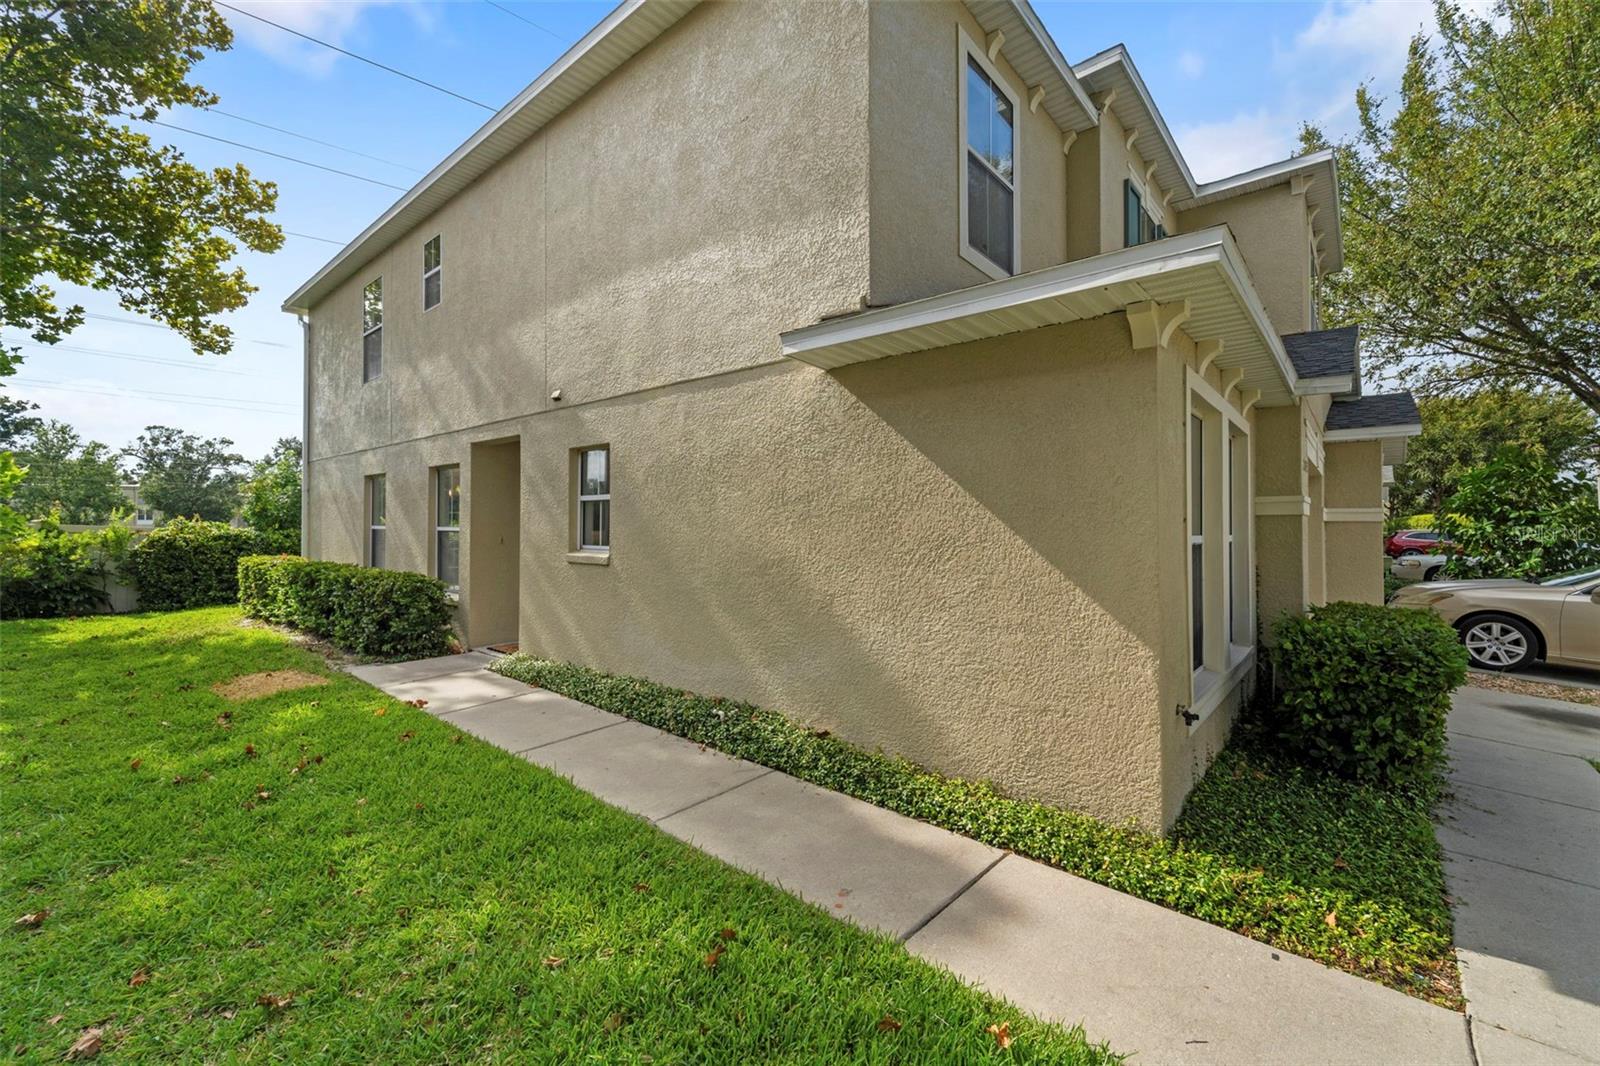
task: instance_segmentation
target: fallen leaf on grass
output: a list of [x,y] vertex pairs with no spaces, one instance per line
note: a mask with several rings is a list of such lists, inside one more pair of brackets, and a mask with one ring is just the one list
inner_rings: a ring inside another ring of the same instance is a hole
[[382,717],[387,715],[388,711],[388,706],[380,706],[373,711],[373,715],[376,717]]
[[408,730],[399,736],[399,742],[406,742],[414,738],[414,731]]
[[560,967],[567,961],[565,957],[547,956],[542,961],[544,966],[551,969],[556,969]]
[[1001,1049],[1007,1049],[1012,1044],[1012,1038],[1009,1027],[1009,1021],[997,1024],[991,1024],[985,1031],[994,1036],[997,1046]]
[[290,1006],[294,998],[292,994],[261,994],[256,1001],[257,1005],[264,1007],[270,1010],[281,1010]]
[[257,753],[253,743],[247,743],[244,748],[244,753],[246,757],[255,757]]
[[1334,860],[1332,865],[1335,869],[1344,870],[1349,868],[1349,864],[1344,860],[1342,856],[1338,856]]
[[885,1015],[877,1024],[877,1030],[880,1032],[892,1032],[899,1031],[902,1027],[902,1023],[889,1015]]
[[624,1016],[620,1012],[609,1015],[603,1024],[604,1027],[607,1032],[615,1032],[624,1024]]
[[233,714],[231,711],[224,711],[216,717],[215,721],[217,725],[225,729],[231,728],[231,721]]
[[31,929],[40,927],[51,912],[48,908],[25,914],[14,920],[14,926]]
[[722,940],[732,942],[738,937],[734,929],[724,927],[719,934]]
[[459,744],[463,739],[463,735],[459,733],[453,735],[450,742],[453,744]]
[[1337,929],[1337,911],[1330,911],[1324,918],[1325,924],[1331,929]]
[[651,886],[647,883],[643,881],[633,884],[633,890],[637,893],[647,893],[651,890]]
[[725,946],[719,943],[704,957],[704,966],[708,969],[715,969],[718,965],[719,961],[725,950]]
[[409,705],[416,708],[421,709],[426,707],[429,702],[425,699],[420,698],[407,701],[403,701]]
[[136,771],[142,766],[142,758],[134,758],[130,764],[130,771]]
[[64,1014],[57,1014],[45,1020],[45,1024],[54,1027],[64,1020]]
[[96,1056],[101,1051],[103,1042],[103,1029],[98,1027],[92,1027],[84,1030],[65,1055],[68,1060],[86,1059]]
[[147,983],[150,979],[150,973],[146,968],[140,967],[131,976],[128,983],[130,987],[139,987]]
[[356,801],[356,805],[359,807],[365,806],[368,802],[366,797],[361,797]]
[[414,810],[419,812],[425,810],[424,805],[420,802],[414,803]]

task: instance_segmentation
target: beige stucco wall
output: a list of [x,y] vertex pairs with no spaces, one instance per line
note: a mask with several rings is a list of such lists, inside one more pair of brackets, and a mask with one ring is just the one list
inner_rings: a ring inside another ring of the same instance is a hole
[[[965,192],[963,147],[959,142],[959,89],[964,67],[958,59],[958,26],[981,48],[987,36],[964,5],[953,0],[917,3],[874,3],[870,9],[870,129],[872,304],[891,304],[986,282],[991,278],[960,255],[960,201]],[[1033,113],[1027,108],[1028,86],[1016,75],[1003,50],[995,63],[1008,87],[1020,99],[1016,127],[1018,189],[1021,207],[1020,268],[1024,272],[1064,262],[1067,257],[1066,159],[1061,150],[1061,132],[1043,108]]]
[[1099,253],[1114,251],[1126,246],[1124,182],[1132,177],[1144,191],[1146,207],[1153,218],[1164,226],[1169,236],[1184,230],[1182,216],[1176,211],[1162,206],[1165,191],[1153,177],[1148,183],[1144,179],[1148,161],[1139,148],[1155,136],[1153,129],[1141,130],[1131,149],[1126,144],[1127,130],[1113,109],[1106,113],[1099,126],[1085,135],[1096,142],[1099,167]]
[[1251,279],[1275,328],[1282,334],[1300,332],[1313,328],[1310,252],[1310,229],[1304,196],[1293,193],[1287,183],[1178,213],[1185,232],[1222,224],[1228,225],[1249,268]]
[[1327,599],[1379,603],[1383,600],[1382,518],[1361,521],[1333,520],[1339,511],[1378,512],[1382,507],[1382,446],[1378,441],[1336,442],[1326,445],[1325,505],[1334,514],[1325,525]]

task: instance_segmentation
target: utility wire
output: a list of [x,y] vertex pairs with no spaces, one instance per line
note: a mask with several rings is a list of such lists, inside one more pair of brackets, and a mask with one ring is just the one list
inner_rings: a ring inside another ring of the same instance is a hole
[[227,410],[280,414],[292,413],[293,409],[285,406],[269,407],[239,402],[212,402],[201,399],[148,396],[136,396],[128,391],[103,390],[65,385],[60,383],[14,378],[16,382],[33,388],[72,393],[124,399],[136,398],[151,399],[174,404],[217,408]]
[[358,151],[336,143],[322,140],[287,129],[213,107],[203,109],[216,114],[292,137],[359,157],[416,173],[424,173],[421,169]]
[[321,237],[287,230],[283,230],[285,235],[334,245],[343,247],[348,242]]
[[[159,398],[170,398],[218,401],[245,404],[262,407],[292,408],[296,405],[276,401],[256,400],[246,397],[213,395],[143,389],[114,385],[110,387],[122,393]],[[69,383],[17,377],[17,381],[24,384],[51,385],[63,388],[78,388],[83,387]]]
[[255,146],[231,140],[159,120],[145,120],[154,125],[160,126],[198,136],[236,147],[296,163],[338,175],[344,176],[372,184],[403,192],[408,191],[406,187],[382,181]]
[[215,0],[216,5],[246,16],[344,55],[491,112],[496,112],[496,108],[400,70],[286,26],[221,0]]
[[564,40],[560,35],[503,5],[492,0],[483,0],[486,4],[543,32],[558,40]]
[[[85,317],[99,320],[131,324],[154,329],[171,330],[173,328],[162,323],[151,322],[129,317],[90,312],[85,312]],[[292,347],[286,343],[250,338],[240,338],[249,340],[253,343],[280,348]],[[57,346],[53,345],[36,344],[36,346],[49,348]]]
[[26,346],[46,350],[61,351],[107,358],[214,373],[261,378],[270,376],[263,373],[246,371],[212,365],[202,362],[197,358],[191,361],[165,359],[140,353],[66,345],[55,345],[28,341],[18,342]]

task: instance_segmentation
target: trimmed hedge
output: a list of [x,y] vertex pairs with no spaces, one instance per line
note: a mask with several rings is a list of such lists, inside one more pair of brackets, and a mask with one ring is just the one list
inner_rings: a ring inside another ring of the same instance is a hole
[[516,654],[497,660],[492,670],[831,789],[1061,868],[1082,877],[1288,950],[1380,981],[1420,997],[1455,1006],[1449,930],[1412,914],[1401,902],[1302,881],[1191,848],[1128,825],[1111,825],[1080,813],[1004,796],[992,784],[945,777],[900,759],[869,752],[746,703],[697,695],[640,679],[613,676],[576,665]]
[[1381,785],[1426,783],[1436,775],[1445,757],[1445,721],[1452,691],[1466,680],[1467,656],[1456,631],[1431,611],[1338,602],[1311,609],[1306,615],[1286,617],[1275,629],[1277,644],[1273,651],[1278,699],[1264,710],[1266,726],[1290,754],[1304,762],[1356,781]]
[[445,584],[421,574],[330,562],[312,561],[296,556],[253,556],[240,559],[237,566],[238,601],[250,617],[297,627],[358,655],[387,659],[411,659],[447,654],[452,648],[452,609],[447,601]]
[[232,527],[226,523],[178,517],[145,535],[129,553],[125,574],[138,588],[140,610],[163,611],[235,603],[238,594],[237,571],[239,558],[262,551],[259,535],[251,530]]

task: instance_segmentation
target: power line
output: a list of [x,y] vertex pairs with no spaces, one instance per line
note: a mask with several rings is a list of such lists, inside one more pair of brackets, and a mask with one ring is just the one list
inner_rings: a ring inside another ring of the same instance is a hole
[[321,237],[287,230],[283,230],[284,235],[335,245],[341,247],[348,242]]
[[[138,325],[149,328],[168,330],[173,328],[163,323],[151,322],[129,317],[90,312],[85,312],[85,317],[99,320]],[[263,340],[252,338],[240,338],[249,340],[253,343],[280,348],[288,348],[292,346],[281,342]],[[54,347],[56,346],[39,344],[40,347]]]
[[296,163],[313,168],[395,190],[405,192],[408,188],[364,176],[255,146],[231,140],[159,120],[145,120],[154,125],[160,126],[198,136],[236,147]]
[[496,108],[400,70],[286,26],[221,0],[215,0],[216,5],[246,16],[344,55],[491,112],[496,112]]
[[216,108],[210,107],[205,110],[242,122],[359,157],[416,173],[424,173],[420,169],[355,150],[339,144],[322,140],[290,130]]
[[221,409],[279,414],[293,413],[294,409],[291,405],[258,403],[225,397],[201,397],[188,394],[164,394],[132,389],[114,390],[68,385],[64,383],[18,377],[13,379],[17,384],[48,390],[125,399],[148,399],[183,405],[212,407]]
[[486,4],[543,32],[558,40],[564,40],[560,35],[493,0],[483,0]]
[[19,343],[29,347],[135,362],[215,373],[260,378],[270,376],[265,374],[210,365],[196,359],[192,361],[164,359],[140,353],[66,345],[56,345],[24,341]]

